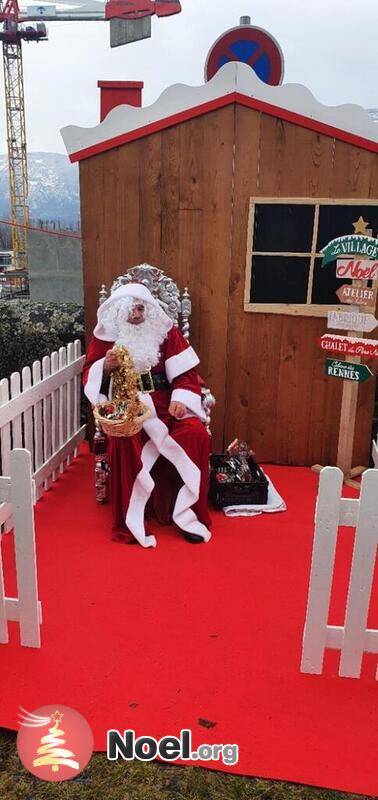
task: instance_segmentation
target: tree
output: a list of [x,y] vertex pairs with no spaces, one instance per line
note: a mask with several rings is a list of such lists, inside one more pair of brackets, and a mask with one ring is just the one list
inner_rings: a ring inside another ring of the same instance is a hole
[[52,772],[58,772],[60,765],[68,766],[75,770],[79,770],[79,762],[75,761],[73,752],[61,746],[65,744],[66,740],[58,737],[64,736],[65,732],[59,728],[63,715],[57,711],[50,716],[54,723],[53,727],[49,728],[49,734],[41,738],[41,744],[37,751],[38,758],[34,758],[33,766],[37,767],[42,766],[51,766]]

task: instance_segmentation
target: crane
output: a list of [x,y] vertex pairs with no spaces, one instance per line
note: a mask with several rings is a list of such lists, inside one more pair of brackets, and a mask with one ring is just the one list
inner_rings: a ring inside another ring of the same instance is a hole
[[155,14],[159,17],[170,16],[181,12],[181,3],[177,0],[110,0],[106,3],[95,0],[59,0],[59,7],[52,5],[29,6],[26,11],[20,8],[17,0],[0,0],[0,39],[3,45],[3,57],[6,115],[10,198],[14,267],[22,277],[23,284],[27,284],[28,266],[28,230],[29,224],[27,150],[22,53],[22,42],[39,42],[47,40],[46,20],[59,21],[79,21],[110,20],[110,46],[117,46],[151,36],[151,17]]
[[36,26],[18,26],[19,11],[17,0],[6,0],[4,7],[0,11],[0,21],[3,21],[3,31],[0,31],[0,39],[3,43],[3,55],[4,77],[6,104],[6,117],[8,152],[10,201],[12,229],[12,238],[15,269],[20,270],[26,275],[28,262],[28,233],[27,229],[29,225],[28,194],[27,159],[22,56],[22,41],[40,41],[47,38],[46,25],[38,22]]

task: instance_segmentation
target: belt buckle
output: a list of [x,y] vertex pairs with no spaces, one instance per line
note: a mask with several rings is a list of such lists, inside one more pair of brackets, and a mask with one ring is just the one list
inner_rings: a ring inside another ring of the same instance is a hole
[[[147,372],[142,373],[138,376],[138,380],[139,390],[143,393],[151,393],[155,391],[155,389],[152,376],[151,371],[147,371]],[[148,387],[149,388],[145,388],[143,383],[143,379],[147,375]]]

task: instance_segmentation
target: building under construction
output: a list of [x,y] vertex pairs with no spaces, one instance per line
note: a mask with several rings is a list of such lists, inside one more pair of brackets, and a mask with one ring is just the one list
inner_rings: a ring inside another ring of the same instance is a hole
[[0,32],[0,39],[3,44],[3,57],[6,111],[7,141],[9,164],[9,178],[14,266],[18,273],[20,286],[27,284],[28,266],[28,232],[29,220],[28,197],[27,155],[22,58],[22,41],[40,41],[47,38],[46,25],[41,22],[34,24],[20,25],[17,0],[6,0],[2,10],[0,5],[0,20],[3,24],[3,28]]

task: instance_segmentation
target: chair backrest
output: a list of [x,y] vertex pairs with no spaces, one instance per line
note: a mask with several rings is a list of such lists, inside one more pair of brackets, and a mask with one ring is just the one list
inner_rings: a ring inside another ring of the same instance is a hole
[[[114,280],[109,293],[111,293],[122,286],[131,283],[139,283],[147,287],[152,294],[161,304],[167,314],[172,320],[176,326],[180,326],[184,337],[189,341],[190,329],[189,319],[191,312],[191,302],[188,290],[189,289],[185,288],[180,299],[180,292],[176,283],[161,270],[145,263],[131,268],[123,275],[119,276]],[[99,306],[107,299],[107,289],[103,283],[99,293]]]

